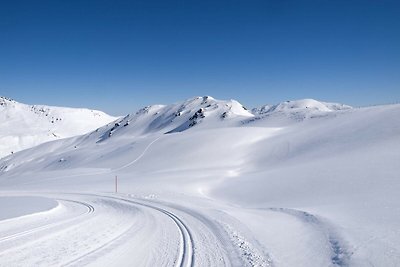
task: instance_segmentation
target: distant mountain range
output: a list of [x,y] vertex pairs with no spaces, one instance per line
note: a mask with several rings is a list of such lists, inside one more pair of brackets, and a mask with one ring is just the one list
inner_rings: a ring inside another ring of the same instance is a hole
[[[117,147],[122,152],[112,157],[114,159],[124,155],[123,147],[129,147],[134,140],[146,138],[150,136],[161,136],[167,134],[180,133],[195,129],[199,131],[218,129],[247,128],[268,127],[282,127],[303,121],[321,117],[332,116],[351,110],[351,107],[341,104],[320,102],[310,99],[288,101],[274,105],[267,105],[250,110],[235,100],[217,100],[210,96],[194,97],[194,98],[168,105],[155,105],[145,107],[132,114],[119,118],[112,117],[100,111],[42,106],[34,106],[25,105],[9,99],[1,98],[1,108],[0,119],[3,126],[1,131],[2,151],[3,155],[50,141],[68,137],[79,136],[68,140],[49,144],[51,149],[38,148],[34,153],[28,151],[25,155],[29,158],[13,164],[3,166],[2,170],[7,171],[24,162],[35,163],[34,155],[39,155],[40,161],[45,157],[56,158],[49,161],[66,161],[70,156],[59,156],[73,148],[69,153],[85,155],[84,159],[75,161],[79,165],[97,162],[99,153],[103,160],[107,160]],[[81,151],[88,148],[86,152]]]
[[[237,266],[271,266],[268,261],[253,261],[247,255],[268,255],[246,251],[269,251],[278,264],[285,266],[396,266],[399,258],[400,237],[398,229],[400,218],[399,178],[400,146],[400,104],[357,108],[309,99],[283,102],[249,110],[235,100],[217,100],[209,96],[196,97],[169,105],[155,105],[146,107],[124,117],[115,118],[98,111],[24,105],[2,97],[0,109],[0,136],[3,155],[9,154],[0,159],[0,188],[5,192],[78,192],[73,203],[84,203],[91,196],[96,206],[94,219],[104,210],[105,218],[110,218],[108,205],[118,208],[115,216],[130,214],[137,215],[132,224],[149,225],[152,235],[155,228],[165,223],[156,219],[165,217],[166,212],[157,216],[148,207],[162,204],[186,219],[174,224],[198,222],[189,227],[196,245],[196,262],[202,266],[201,250],[211,246],[197,238],[213,235],[194,232],[207,226],[229,245],[220,245],[230,251],[230,245],[246,249],[240,253],[249,264],[231,264]],[[105,192],[115,192],[118,180],[118,194],[112,194],[112,199],[123,196],[151,203],[143,206],[127,207],[125,202],[114,202],[99,195]],[[128,236],[136,237],[143,228],[128,228]],[[100,230],[109,227],[107,220],[100,219],[96,223]],[[53,233],[50,227],[48,247],[52,248]],[[243,241],[243,236],[253,236],[257,242]],[[135,243],[140,247],[148,240],[146,236]],[[262,250],[254,250],[254,244],[262,244]],[[65,195],[55,196],[59,199],[65,199]],[[237,228],[243,223],[247,228]],[[99,245],[96,240],[95,253]],[[29,147],[22,151],[9,153]]]
[[112,125],[107,125],[99,130],[100,134],[99,139],[100,141],[117,134],[127,134],[135,136],[151,134],[152,133],[166,133],[183,132],[195,126],[198,129],[208,129],[224,127],[231,127],[240,126],[257,120],[264,119],[274,123],[277,120],[281,121],[286,118],[289,122],[327,115],[333,112],[337,112],[351,109],[351,107],[346,105],[341,104],[320,102],[315,100],[309,99],[293,101],[288,101],[274,105],[267,105],[249,110],[236,100],[217,100],[210,96],[196,97],[169,105],[154,105],[143,108],[133,114],[129,114],[117,121]]
[[310,99],[284,102],[276,105],[267,105],[249,110],[235,100],[217,100],[209,96],[196,97],[170,105],[158,105],[148,106],[139,110],[120,119],[95,110],[37,105],[26,105],[5,97],[0,97],[0,153],[0,157],[53,140],[84,134],[101,127],[100,141],[120,132],[127,132],[131,135],[139,135],[153,133],[165,133],[182,132],[194,126],[211,128],[236,126],[264,118],[285,118],[301,120],[315,116],[319,116],[334,111],[350,109],[351,107],[342,104],[326,103]]
[[72,108],[56,107],[40,105],[26,105],[5,97],[0,97],[0,158],[10,154],[45,142],[83,134],[93,130],[118,118],[106,114],[103,112],[95,110]]

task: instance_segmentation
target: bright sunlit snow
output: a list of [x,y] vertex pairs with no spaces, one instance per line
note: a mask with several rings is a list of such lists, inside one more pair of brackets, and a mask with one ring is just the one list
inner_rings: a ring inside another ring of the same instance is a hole
[[[16,151],[34,145],[22,146],[21,136],[42,134],[32,127],[64,137],[81,134],[102,122],[103,126],[86,134],[49,142],[6,156],[0,160],[0,266],[297,266],[398,266],[400,262],[400,185],[399,181],[400,143],[400,104],[360,108],[308,99],[263,106],[250,110],[234,100],[224,101],[207,96],[197,97],[173,104],[150,106],[109,123],[110,117],[96,111],[100,119],[86,124],[93,115],[92,111],[79,112],[73,117],[70,112],[51,113],[44,107],[32,107],[2,100],[1,120],[7,122],[7,130],[1,129],[2,138],[16,138],[17,142],[2,141],[2,153],[7,154],[5,148]],[[49,116],[65,128],[46,127],[52,122],[38,122]]]
[[40,105],[28,105],[20,103],[8,98],[0,97],[0,158],[10,154],[45,142],[67,137],[83,134],[93,130],[116,119],[116,118],[108,115],[100,111],[84,109],[55,107]]

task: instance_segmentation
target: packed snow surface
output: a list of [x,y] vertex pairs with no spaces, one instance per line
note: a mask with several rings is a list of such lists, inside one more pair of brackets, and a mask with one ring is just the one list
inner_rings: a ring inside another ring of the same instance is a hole
[[[24,211],[18,216],[5,215],[7,219],[0,221],[0,266],[275,266],[398,266],[400,262],[400,180],[400,105],[388,105],[354,109],[345,105],[322,102],[310,99],[284,102],[276,105],[267,105],[249,111],[235,100],[223,101],[207,96],[194,98],[170,105],[149,106],[84,135],[50,142],[10,155],[0,160],[0,185],[2,196],[36,209]],[[39,203],[39,198],[49,204]]]

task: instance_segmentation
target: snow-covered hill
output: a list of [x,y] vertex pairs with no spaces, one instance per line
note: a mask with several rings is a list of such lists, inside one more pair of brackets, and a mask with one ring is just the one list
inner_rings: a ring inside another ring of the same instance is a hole
[[270,123],[278,122],[280,124],[285,122],[290,124],[294,121],[301,121],[313,118],[324,116],[335,116],[336,112],[352,109],[352,107],[343,104],[322,102],[311,99],[301,99],[303,100],[287,101],[273,105],[266,105],[256,108],[252,109],[252,112],[255,116],[254,120],[265,119],[267,116]]
[[274,105],[265,105],[259,108],[252,109],[253,113],[262,115],[265,114],[269,114],[279,112],[283,113],[310,112],[329,112],[341,110],[346,110],[351,108],[350,106],[342,104],[334,103],[320,102],[313,99],[302,99],[304,100],[287,101]]
[[[0,160],[0,187],[15,195],[15,191],[55,193],[36,193],[41,197],[56,198],[74,214],[78,211],[68,206],[78,202],[95,210],[105,210],[74,225],[67,224],[66,231],[58,231],[58,244],[52,236],[56,230],[48,231],[39,246],[35,243],[26,249],[0,240],[0,257],[12,266],[20,259],[29,266],[38,263],[58,265],[71,262],[78,264],[91,263],[105,266],[110,263],[141,265],[190,265],[205,266],[397,266],[400,261],[400,234],[398,227],[400,220],[399,176],[400,148],[400,105],[388,105],[353,109],[349,106],[308,100],[290,101],[249,111],[236,101],[222,101],[207,97],[197,97],[171,105],[147,107],[87,134],[47,143],[16,153]],[[100,236],[101,230],[117,223],[131,231],[123,234],[121,228],[110,229]],[[67,229],[76,229],[85,237],[86,229],[94,235],[95,243]],[[51,247],[58,257],[46,257],[46,247]],[[118,176],[118,194],[104,194],[115,190],[115,176]],[[17,236],[21,244],[29,238]],[[2,245],[8,252],[1,254]],[[8,257],[10,250],[15,257]],[[32,218],[25,222],[30,226]],[[57,214],[50,219],[56,221]],[[165,218],[173,222],[168,225]],[[97,225],[90,222],[97,219]]]
[[209,129],[219,127],[237,126],[242,121],[255,116],[238,102],[234,100],[225,101],[221,100],[217,100],[209,96],[195,97],[184,101],[169,105],[157,105],[144,107],[135,113],[126,116],[111,126],[102,127],[98,132],[102,134],[101,141],[113,135],[124,135],[137,136],[141,135],[183,132],[195,126],[197,129],[201,128],[205,128]]
[[20,103],[8,98],[0,97],[0,158],[15,152],[49,141],[69,137],[86,133],[117,119],[100,111],[84,109],[55,107],[40,105],[28,105]]

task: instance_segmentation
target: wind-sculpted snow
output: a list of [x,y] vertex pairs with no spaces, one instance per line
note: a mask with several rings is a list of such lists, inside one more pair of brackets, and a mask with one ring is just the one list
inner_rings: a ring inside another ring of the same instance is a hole
[[[47,143],[16,153],[0,160],[0,186],[3,192],[53,192],[36,194],[43,197],[52,197],[62,204],[49,222],[17,220],[15,226],[4,222],[3,237],[11,239],[0,244],[0,254],[6,258],[8,266],[21,262],[41,266],[69,264],[77,266],[87,265],[104,266],[120,263],[128,263],[134,266],[293,266],[397,266],[400,261],[399,203],[400,121],[400,105],[388,105],[354,109],[344,105],[305,100],[283,103],[252,114],[236,101],[222,101],[207,97],[199,97],[167,106],[159,105],[147,107],[84,135]],[[65,253],[45,254],[48,247]],[[88,239],[74,245],[73,238],[80,240],[84,237]],[[83,204],[94,206],[94,212],[90,212]],[[118,194],[114,194],[116,177],[118,182]],[[96,225],[85,234],[84,229]],[[43,239],[35,240],[43,234]],[[73,194],[59,193],[67,191]]]

